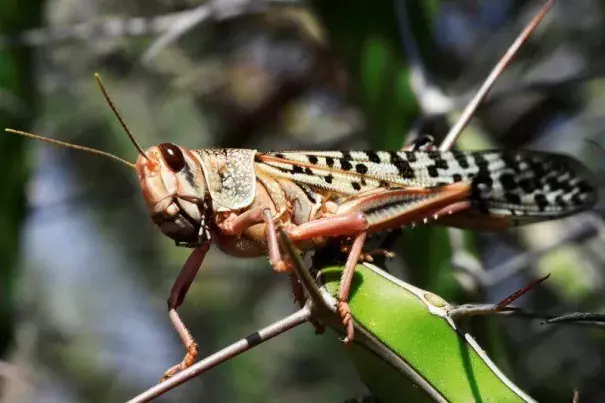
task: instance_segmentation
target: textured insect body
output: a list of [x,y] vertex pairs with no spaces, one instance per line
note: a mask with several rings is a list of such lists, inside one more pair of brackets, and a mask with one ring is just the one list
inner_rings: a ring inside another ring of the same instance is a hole
[[[184,246],[196,246],[209,238],[225,220],[255,206],[270,209],[273,215],[280,213],[279,221],[296,225],[342,213],[358,211],[366,214],[370,232],[394,225],[412,223],[407,217],[401,224],[395,219],[406,211],[418,209],[427,204],[431,206],[419,217],[436,221],[435,213],[448,212],[444,208],[457,202],[467,202],[469,207],[455,216],[443,217],[447,224],[469,227],[467,217],[477,217],[470,227],[489,229],[563,217],[590,207],[596,199],[589,172],[574,159],[561,155],[527,151],[508,152],[490,151],[470,152],[466,151],[430,152],[415,151],[279,152],[262,153],[246,149],[209,149],[191,150],[166,143],[149,149],[137,162],[137,170],[144,196],[153,219],[167,235]],[[264,248],[259,254],[267,253],[264,234],[258,244]]]
[[[561,155],[527,151],[506,152],[494,151],[467,152],[409,151],[270,152],[264,153],[246,149],[207,149],[193,150],[166,143],[152,148],[139,157],[136,165],[144,196],[152,218],[166,234],[180,245],[194,247],[213,241],[226,253],[241,257],[269,255],[273,265],[282,264],[278,246],[272,243],[269,234],[275,224],[284,225],[301,250],[314,249],[333,237],[368,234],[418,223],[431,223],[477,229],[492,229],[564,217],[591,207],[597,198],[587,169],[572,158]],[[262,215],[266,209],[270,213],[271,221]]]

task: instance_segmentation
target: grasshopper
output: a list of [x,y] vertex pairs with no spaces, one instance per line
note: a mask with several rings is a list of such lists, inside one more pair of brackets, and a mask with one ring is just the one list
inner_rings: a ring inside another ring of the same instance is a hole
[[[308,151],[262,152],[251,149],[192,149],[165,142],[143,151],[125,125],[125,129],[140,154],[135,164],[110,156],[135,168],[150,217],[163,233],[175,241],[176,245],[194,248],[173,285],[168,301],[169,316],[188,351],[183,361],[165,372],[166,378],[193,364],[197,353],[197,346],[177,312],[211,245],[216,244],[224,253],[237,257],[267,256],[277,272],[289,271],[289,264],[282,258],[276,234],[276,225],[283,228],[300,251],[310,251],[321,247],[334,237],[352,241],[339,291],[338,310],[347,329],[346,343],[353,339],[353,322],[347,302],[351,280],[367,237],[372,234],[418,224],[436,224],[476,230],[492,230],[565,217],[590,208],[596,201],[596,187],[590,173],[582,163],[568,156],[534,151]],[[11,132],[64,145],[68,144],[7,128]],[[77,146],[83,150],[109,155],[99,151]],[[111,100],[106,98],[122,122]],[[107,96],[100,79],[96,76],[103,92]]]
[[[366,238],[373,234],[418,224],[441,225],[478,230],[494,230],[564,217],[592,208],[597,199],[596,188],[591,174],[583,164],[568,156],[534,151],[435,151],[430,143],[417,142],[410,149],[395,151],[297,151],[263,152],[252,149],[191,149],[166,142],[143,150],[130,131],[109,96],[99,76],[95,76],[103,95],[139,154],[136,164],[99,150],[75,145],[12,129],[6,131],[48,142],[105,156],[121,162],[135,169],[150,217],[163,233],[175,241],[176,245],[193,249],[173,285],[168,300],[169,317],[187,350],[184,359],[164,373],[164,380],[192,365],[197,355],[197,345],[177,312],[211,245],[215,244],[226,254],[241,258],[267,256],[276,272],[290,271],[290,263],[282,258],[276,232],[276,227],[281,227],[301,252],[316,250],[335,238],[341,240],[349,250],[339,289],[337,308],[346,331],[345,343],[350,343],[354,336],[353,318],[347,302],[355,267],[362,256]],[[527,36],[539,20],[535,19],[523,35]],[[499,63],[505,66],[514,52],[504,59]],[[487,90],[476,97],[477,103]]]

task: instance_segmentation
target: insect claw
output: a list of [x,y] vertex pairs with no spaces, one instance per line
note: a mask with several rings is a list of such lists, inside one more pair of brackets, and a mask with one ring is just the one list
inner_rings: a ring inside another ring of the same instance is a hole
[[338,303],[337,310],[342,319],[342,323],[346,330],[346,337],[342,340],[347,348],[351,344],[354,338],[354,325],[349,304],[345,301],[340,300]]
[[183,359],[180,363],[175,365],[166,371],[160,381],[160,383],[170,378],[180,372],[188,368],[195,363],[198,352],[197,347],[197,343],[193,342],[186,347],[188,351]]
[[274,263],[273,262],[273,267],[276,272],[281,273],[288,272],[290,271],[290,267],[288,265],[284,260],[281,260]]

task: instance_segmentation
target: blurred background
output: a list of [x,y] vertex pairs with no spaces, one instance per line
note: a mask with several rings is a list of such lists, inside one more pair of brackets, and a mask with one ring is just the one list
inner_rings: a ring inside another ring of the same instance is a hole
[[[361,1],[161,0],[3,0],[0,4],[0,126],[34,131],[49,137],[106,150],[132,161],[137,155],[94,84],[93,73],[99,71],[122,114],[143,148],[166,141],[189,147],[243,147],[264,150],[305,149],[398,149],[420,132],[442,137],[489,71],[544,2],[499,0],[365,2]],[[162,236],[145,212],[135,175],[123,165],[90,155],[2,133],[0,147],[0,402],[122,402],[154,384],[166,369],[182,359],[184,351],[168,319],[165,302],[172,283],[189,252]],[[605,116],[605,3],[597,0],[559,1],[513,62],[457,143],[458,149],[525,148],[570,154],[585,162],[598,178],[602,177]],[[495,302],[536,277],[551,273],[550,280],[518,302],[528,309],[552,314],[603,310],[605,243],[602,203],[591,213],[491,235],[423,228],[405,231],[393,248],[398,257],[386,264],[391,273],[455,302]],[[334,332],[318,337],[307,324],[250,351],[171,392],[158,401],[251,402],[341,402],[366,393]],[[505,373],[539,401],[570,402],[573,388],[580,389],[582,402],[605,401],[605,332],[595,326],[546,326],[533,319],[473,319],[473,334]],[[273,273],[265,258],[241,260],[211,250],[180,312],[199,344],[200,358],[294,311],[288,277]]]

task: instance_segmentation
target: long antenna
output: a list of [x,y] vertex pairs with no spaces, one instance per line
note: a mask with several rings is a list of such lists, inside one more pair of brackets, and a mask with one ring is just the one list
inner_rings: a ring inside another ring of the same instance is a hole
[[100,88],[105,99],[120,123],[130,140],[141,156],[142,156],[146,159],[148,159],[145,153],[141,147],[137,142],[134,136],[126,124],[124,120],[121,116],[116,107],[109,96],[107,91],[103,83],[99,74],[95,72],[94,76]]
[[128,166],[133,169],[137,169],[136,168],[135,164],[125,160],[110,153],[88,147],[73,144],[57,140],[26,132],[18,130],[6,128],[5,131],[11,133],[21,135],[30,138],[49,143],[66,147],[99,155],[115,160],[124,164]]
[[490,74],[476,94],[466,107],[457,122],[450,130],[441,144],[439,149],[443,151],[448,150],[452,147],[457,137],[466,126],[479,105],[493,86],[495,82],[502,72],[512,59],[518,50],[535,29],[553,5],[554,0],[548,0],[539,12],[525,28],[522,32],[493,69]]

